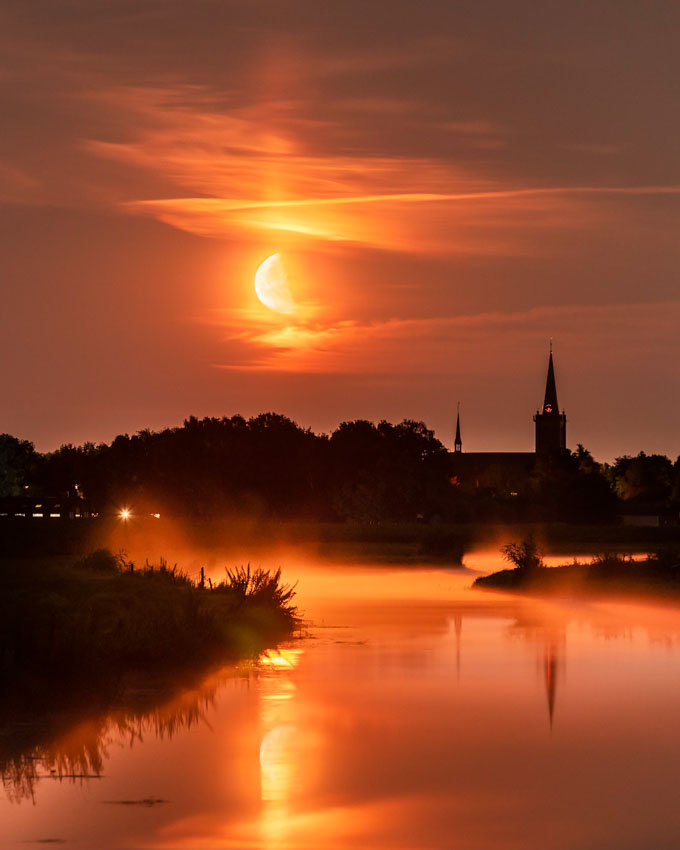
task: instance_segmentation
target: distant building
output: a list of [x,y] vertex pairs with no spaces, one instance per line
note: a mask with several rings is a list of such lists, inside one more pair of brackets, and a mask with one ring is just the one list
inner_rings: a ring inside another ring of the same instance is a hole
[[535,427],[535,452],[463,452],[459,408],[457,418],[454,446],[454,464],[456,483],[469,487],[488,488],[514,495],[517,483],[532,473],[538,461],[546,464],[566,453],[566,413],[559,411],[552,348],[551,343],[543,406],[533,416]]

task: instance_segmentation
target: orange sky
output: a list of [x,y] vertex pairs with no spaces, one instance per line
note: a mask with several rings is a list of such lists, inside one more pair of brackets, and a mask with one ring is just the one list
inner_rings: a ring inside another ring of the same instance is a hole
[[[531,449],[533,413],[541,400],[549,336],[554,336],[560,402],[568,411],[568,444],[582,442],[602,459],[640,450],[680,453],[680,239],[680,184],[677,34],[680,8],[675,2],[478,2],[474,4],[389,2],[331,4],[272,0],[104,0],[2,0],[0,10],[4,63],[0,77],[4,127],[0,143],[0,227],[4,288],[0,327],[4,396],[1,430],[34,440],[40,449],[180,423],[186,416],[280,411],[320,431],[351,417],[424,419],[448,445],[457,401],[461,400],[465,449]],[[256,299],[252,281],[258,265],[274,252],[283,255],[299,310],[288,316],[272,313]]]

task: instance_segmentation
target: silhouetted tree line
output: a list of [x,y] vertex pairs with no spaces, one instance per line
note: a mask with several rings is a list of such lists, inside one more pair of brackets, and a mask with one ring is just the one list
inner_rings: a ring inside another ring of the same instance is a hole
[[31,442],[19,439],[3,433],[0,437],[0,498],[20,496],[27,482],[34,476],[38,461],[38,457]]
[[422,422],[406,420],[398,424],[360,420],[342,423],[331,435],[316,434],[282,415],[267,413],[254,417],[188,418],[181,427],[117,436],[111,444],[66,445],[54,452],[39,455],[29,442],[0,434],[0,497],[16,497],[26,493],[52,495],[73,492],[76,483],[95,511],[106,513],[128,504],[136,511],[202,516],[244,514],[282,518],[368,522],[407,521],[565,520],[575,522],[607,522],[615,516],[622,502],[669,504],[680,501],[680,458],[673,463],[665,456],[643,454],[618,458],[613,465],[598,464],[583,446],[559,456],[537,461],[527,473],[490,472],[481,480],[467,480],[457,472],[457,460]]

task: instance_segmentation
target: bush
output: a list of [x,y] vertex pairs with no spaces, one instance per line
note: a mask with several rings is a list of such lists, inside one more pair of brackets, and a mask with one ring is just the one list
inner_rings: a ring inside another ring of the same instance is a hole
[[113,574],[119,572],[119,558],[115,556],[107,549],[100,549],[91,553],[75,563],[75,566],[82,569],[105,574]]
[[295,585],[280,584],[281,571],[280,567],[274,572],[258,568],[251,572],[250,563],[246,567],[240,566],[233,569],[226,568],[226,580],[217,586],[217,590],[227,591],[235,595],[241,601],[249,599],[258,604],[268,605],[281,610],[295,618],[297,609],[290,604],[295,594]]
[[534,570],[544,567],[541,551],[533,535],[530,535],[519,543],[511,543],[504,545],[501,549],[504,559],[513,564],[517,569],[525,571]]

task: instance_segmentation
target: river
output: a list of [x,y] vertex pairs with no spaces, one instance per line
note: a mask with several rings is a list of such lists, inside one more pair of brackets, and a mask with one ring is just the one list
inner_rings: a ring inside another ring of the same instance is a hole
[[94,712],[77,720],[5,772],[0,810],[0,848],[55,846],[85,850],[264,848],[351,850],[374,848],[465,850],[624,850],[680,847],[680,613],[668,608],[616,603],[540,602],[471,590],[474,573],[501,567],[497,554],[479,551],[466,558],[467,570],[325,563],[278,553],[264,567],[283,563],[285,579],[298,580],[298,600],[308,622],[304,635],[252,662],[210,671],[204,680],[141,708]]

